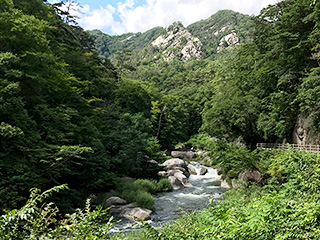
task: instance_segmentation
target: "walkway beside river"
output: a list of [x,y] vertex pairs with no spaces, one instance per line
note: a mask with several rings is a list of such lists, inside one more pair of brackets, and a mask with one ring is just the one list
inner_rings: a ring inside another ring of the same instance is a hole
[[[257,148],[262,149],[270,149],[268,150],[275,149],[288,150],[288,146],[287,144],[269,143],[257,143]],[[306,151],[316,153],[320,153],[320,145],[305,145],[295,144],[291,144],[289,145],[296,149],[302,151]]]

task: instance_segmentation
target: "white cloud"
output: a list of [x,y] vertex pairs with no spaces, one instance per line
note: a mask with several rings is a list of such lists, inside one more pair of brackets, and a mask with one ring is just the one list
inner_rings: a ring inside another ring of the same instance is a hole
[[186,26],[194,22],[207,18],[216,12],[221,9],[229,9],[251,15],[255,15],[259,13],[262,8],[280,1],[278,0],[146,0],[146,4],[139,6],[135,6],[135,0],[127,0],[118,3],[115,7],[109,5],[92,10],[86,4],[82,10],[83,13],[81,17],[78,21],[81,26],[86,29],[99,29],[104,30],[108,29],[114,34],[121,34],[127,32],[142,32],[157,26],[165,27],[171,24],[175,21],[180,21]]

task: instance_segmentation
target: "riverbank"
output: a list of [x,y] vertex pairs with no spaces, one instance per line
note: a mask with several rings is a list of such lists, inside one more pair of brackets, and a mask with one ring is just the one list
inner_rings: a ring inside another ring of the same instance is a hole
[[[151,216],[151,220],[147,222],[153,226],[159,226],[170,222],[176,220],[186,214],[189,214],[197,210],[201,210],[209,206],[209,199],[215,202],[219,201],[226,190],[220,187],[219,175],[217,174],[217,170],[210,167],[207,168],[208,172],[204,175],[200,175],[200,172],[205,166],[196,163],[190,164],[195,170],[198,175],[191,174],[188,180],[192,187],[182,188],[176,191],[159,193],[154,196],[155,210]],[[121,219],[121,222],[114,225],[110,232],[112,233],[121,232],[127,232],[140,228],[134,222]]]
[[262,173],[265,183],[260,186],[250,183],[244,184],[242,188],[232,189],[225,194],[222,201],[217,204],[213,204],[210,208],[190,213],[179,219],[158,229],[147,224],[141,232],[124,235],[112,236],[112,240],[127,239],[133,240],[136,239],[142,240],[147,239],[221,239],[259,239],[263,240],[274,239],[320,239],[320,207],[318,203],[320,199],[319,191],[320,187],[319,181],[320,177],[320,158],[319,154],[301,152],[291,149],[288,151],[257,151],[252,153],[256,163]]

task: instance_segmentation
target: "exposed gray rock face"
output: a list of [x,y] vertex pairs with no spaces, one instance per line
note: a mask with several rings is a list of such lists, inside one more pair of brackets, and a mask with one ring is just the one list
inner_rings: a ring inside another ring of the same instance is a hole
[[203,167],[200,169],[200,175],[205,175],[208,171],[208,169]]
[[138,204],[134,202],[135,203],[132,203],[124,205],[119,205],[121,206],[117,205],[115,206],[113,205],[111,206],[110,213],[120,213],[124,210],[130,208],[134,208],[138,206]]
[[197,175],[197,173],[194,167],[190,165],[188,165],[188,169],[190,174],[195,175]]
[[190,160],[191,159],[196,158],[197,154],[195,152],[191,151],[172,151],[171,154],[172,157],[177,158],[186,158]]
[[174,158],[166,161],[162,164],[160,164],[168,170],[166,171],[161,171],[157,174],[164,177],[168,177],[168,179],[171,183],[173,190],[178,190],[182,188],[183,187],[190,187],[192,186],[190,182],[189,183],[188,178],[190,175],[187,165],[187,163],[183,160],[178,158]]
[[166,29],[166,33],[161,35],[151,43],[152,46],[158,48],[163,54],[163,59],[166,61],[170,61],[178,57],[185,61],[193,59],[202,59],[202,44],[200,40],[196,37],[192,36],[190,32],[180,23],[175,23],[167,28]]
[[121,217],[124,217],[132,221],[144,221],[149,220],[151,219],[151,215],[152,211],[151,210],[137,207],[135,208],[128,208],[123,210],[120,214]]
[[185,175],[186,177],[190,177],[190,174],[187,167],[187,170],[186,168],[178,167],[175,167],[168,169],[167,173],[168,171],[169,175],[175,175],[171,173],[174,172],[175,172],[179,171]]
[[123,205],[127,203],[126,200],[120,198],[115,196],[109,198],[105,201],[110,205]]
[[225,179],[221,179],[221,186],[220,184],[221,188],[227,189],[231,189],[231,186],[227,183]]
[[239,44],[240,44],[240,39],[237,35],[237,32],[234,30],[232,30],[231,33],[225,36],[220,39],[219,46],[218,46],[216,51],[219,53],[220,52],[224,49],[227,49]]
[[168,179],[170,182],[174,191],[179,190],[182,188],[183,188],[183,186],[181,182],[175,177],[173,176],[169,176]]
[[260,172],[256,170],[252,171],[247,170],[247,171],[244,172],[239,174],[238,179],[248,182],[248,181],[252,181],[257,183],[260,182],[261,178],[261,176]]
[[187,168],[187,165],[185,161],[181,159],[177,158],[171,158],[173,159],[169,159],[160,165],[168,169],[171,168],[176,167]]
[[192,187],[192,186],[187,177],[182,173],[177,171],[178,172],[175,172],[173,176],[181,182],[184,187]]

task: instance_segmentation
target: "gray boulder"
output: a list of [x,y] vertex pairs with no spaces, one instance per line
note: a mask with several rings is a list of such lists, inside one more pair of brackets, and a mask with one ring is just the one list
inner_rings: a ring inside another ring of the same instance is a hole
[[208,171],[208,169],[203,167],[200,169],[200,175],[205,175]]
[[117,206],[112,205],[110,211],[110,213],[120,213],[124,210],[130,208],[134,208],[138,206],[137,203],[134,202],[129,204],[123,205],[119,205],[121,206],[117,205]]
[[248,170],[244,172],[239,174],[238,179],[248,182],[249,181],[256,182],[256,183],[260,182],[261,178],[261,176],[260,172],[256,170],[252,171],[251,171]]
[[115,196],[108,198],[106,201],[108,205],[122,205],[127,204],[126,200],[120,198]]
[[192,187],[192,185],[188,180],[188,179],[185,175],[180,172],[176,172],[174,175],[174,177],[180,181],[184,187]]
[[159,171],[158,174],[160,177],[166,178],[170,176],[168,172],[164,171]]
[[[173,172],[178,171],[182,172],[186,177],[190,177],[190,172],[189,174],[188,168],[176,167],[174,167],[167,170],[168,174],[169,173]],[[169,175],[173,175],[175,174],[171,174]]]
[[186,170],[187,166],[187,165],[185,161],[181,159],[177,158],[171,158],[173,159],[169,159],[160,165],[168,169],[170,168],[177,167],[185,168]]
[[221,186],[220,184],[221,188],[227,189],[230,189],[231,187],[226,181],[225,179],[221,179]]
[[197,173],[194,167],[190,165],[186,166],[188,167],[189,173],[193,175],[197,175]]
[[185,158],[190,159],[196,158],[197,154],[195,152],[191,151],[172,151],[171,154],[172,157],[177,158],[183,158],[181,159]]
[[128,208],[123,210],[120,214],[120,216],[128,219],[132,221],[144,221],[149,220],[151,219],[151,215],[152,211],[151,210],[138,207],[134,208]]
[[169,176],[168,179],[170,182],[174,191],[179,190],[184,187],[183,186],[183,185],[176,177],[172,176]]

